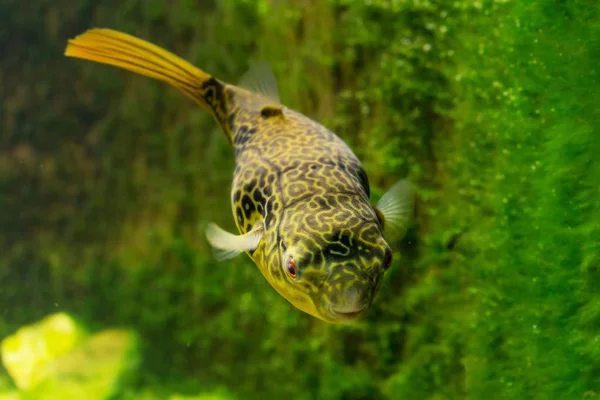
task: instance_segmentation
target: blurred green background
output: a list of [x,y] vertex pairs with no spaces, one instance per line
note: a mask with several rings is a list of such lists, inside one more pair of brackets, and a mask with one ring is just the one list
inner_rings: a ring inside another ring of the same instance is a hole
[[[0,10],[0,338],[56,312],[68,312],[90,333],[116,327],[136,332],[140,364],[129,379],[119,380],[110,396],[119,399],[167,399],[175,393],[188,396],[212,392],[210,399],[600,399],[600,6],[597,0],[453,0],[171,0],[30,0],[2,0]],[[214,261],[202,230],[209,221],[234,229],[228,198],[234,158],[226,140],[209,115],[166,85],[116,69],[62,56],[67,40],[91,27],[108,27],[134,34],[170,50],[223,80],[236,83],[253,60],[268,60],[278,78],[282,102],[321,122],[344,139],[364,162],[376,198],[394,181],[407,175],[417,186],[419,201],[415,226],[403,241],[392,244],[397,254],[373,307],[364,320],[350,326],[332,326],[299,312],[274,292],[246,255],[222,264]],[[80,360],[82,371],[92,364]]]

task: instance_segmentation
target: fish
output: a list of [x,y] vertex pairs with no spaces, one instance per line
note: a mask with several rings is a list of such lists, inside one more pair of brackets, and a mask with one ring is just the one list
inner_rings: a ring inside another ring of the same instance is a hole
[[244,252],[249,256],[275,291],[298,309],[328,323],[343,324],[353,322],[365,315],[381,286],[384,274],[393,265],[390,241],[402,239],[411,225],[415,204],[415,189],[407,179],[399,180],[386,191],[375,205],[371,202],[369,179],[359,159],[342,139],[319,123],[281,103],[275,75],[267,63],[259,62],[252,65],[237,84],[230,84],[220,80],[167,50],[135,36],[108,28],[92,28],[68,41],[65,52],[67,56],[109,65],[162,81],[177,89],[211,114],[231,144],[235,160],[230,201],[238,233],[229,232],[211,221],[205,229],[206,238],[218,260],[229,260]]

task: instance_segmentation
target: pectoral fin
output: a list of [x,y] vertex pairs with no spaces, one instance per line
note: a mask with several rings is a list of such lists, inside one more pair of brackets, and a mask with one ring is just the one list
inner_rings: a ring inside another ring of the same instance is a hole
[[252,251],[257,247],[263,235],[263,229],[262,224],[258,224],[255,228],[243,235],[235,235],[224,230],[214,223],[210,223],[206,230],[206,238],[214,249],[215,258],[220,261],[233,258],[243,251]]
[[377,205],[376,210],[383,226],[385,235],[394,239],[401,239],[406,233],[411,223],[414,211],[414,204],[415,198],[414,191],[411,184],[405,180],[401,180],[392,186],[382,197]]

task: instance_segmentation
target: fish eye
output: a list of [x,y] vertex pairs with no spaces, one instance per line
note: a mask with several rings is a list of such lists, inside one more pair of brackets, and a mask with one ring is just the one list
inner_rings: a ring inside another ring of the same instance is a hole
[[295,261],[291,258],[287,260],[287,271],[290,276],[292,279],[296,279],[296,265]]
[[385,253],[383,266],[385,271],[386,270],[389,269],[392,263],[392,255],[390,250],[388,248]]

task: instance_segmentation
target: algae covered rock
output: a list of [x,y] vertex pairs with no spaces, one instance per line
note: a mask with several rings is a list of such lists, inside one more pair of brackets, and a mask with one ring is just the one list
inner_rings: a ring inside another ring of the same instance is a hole
[[71,317],[63,313],[58,313],[50,316],[39,322],[19,329],[15,334],[4,339],[1,344],[2,360],[6,369],[20,392],[17,392],[7,378],[7,385],[0,385],[0,400],[43,400],[48,399],[75,400],[105,400],[116,394],[138,364],[138,354],[137,338],[134,333],[126,330],[107,330],[88,337],[83,328]]
[[119,392],[139,363],[137,340],[136,334],[126,330],[106,330],[91,337],[78,348],[48,363],[44,369],[45,380],[37,387],[23,392],[22,400],[48,400],[52,399],[71,400],[102,400],[110,398]]
[[85,337],[85,333],[81,326],[71,317],[64,313],[57,313],[46,318],[37,323],[20,328],[15,334],[4,339],[1,344],[1,352],[3,364],[18,388],[23,389],[33,388],[45,379],[47,371],[46,366],[49,362],[75,348]]

